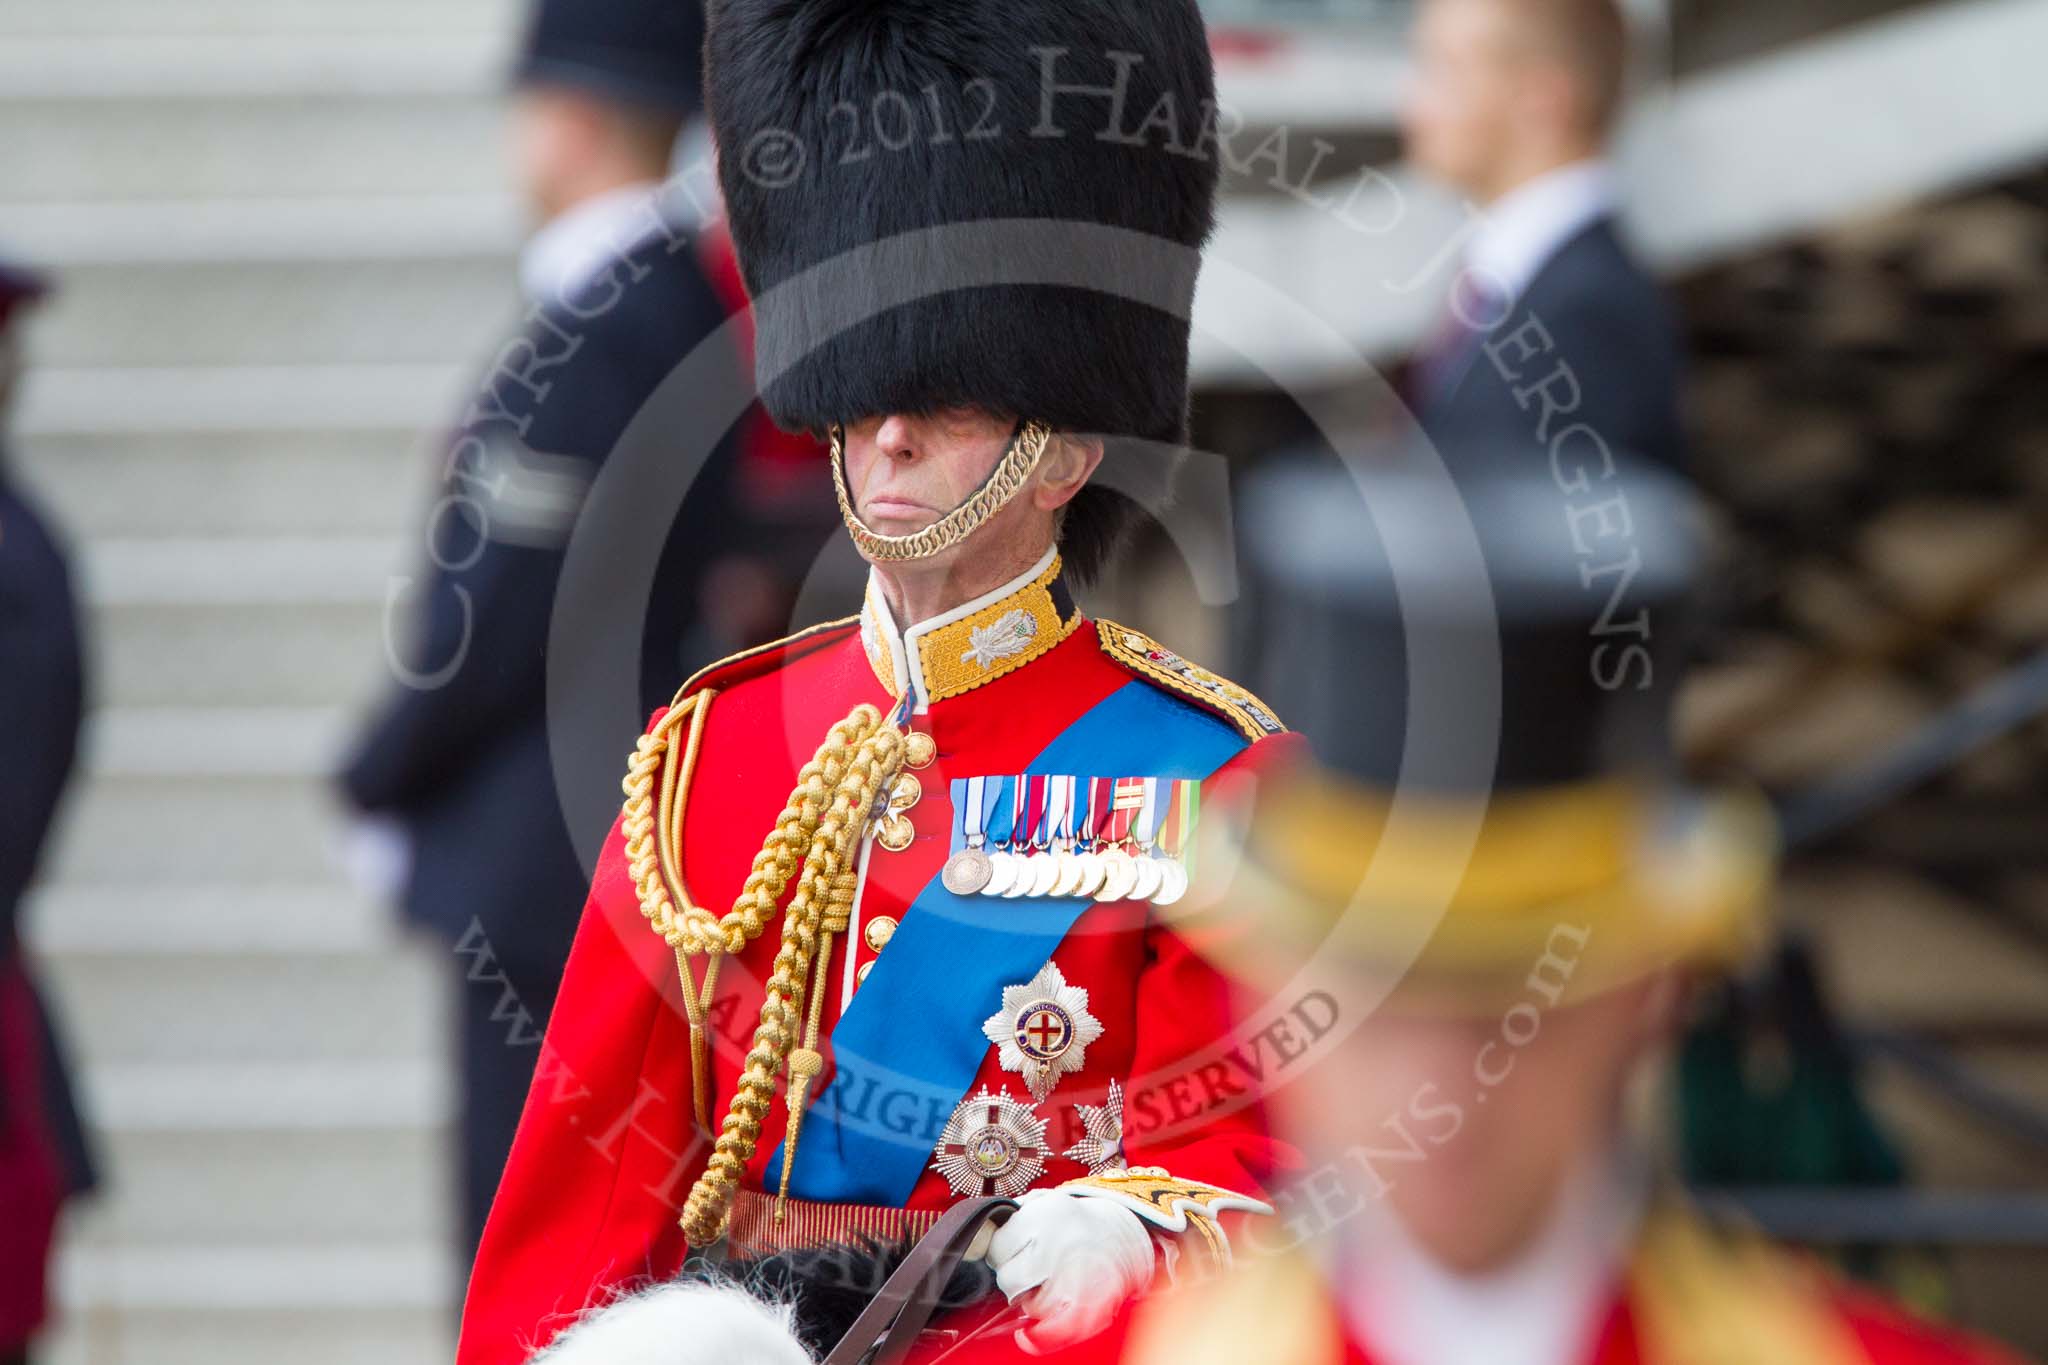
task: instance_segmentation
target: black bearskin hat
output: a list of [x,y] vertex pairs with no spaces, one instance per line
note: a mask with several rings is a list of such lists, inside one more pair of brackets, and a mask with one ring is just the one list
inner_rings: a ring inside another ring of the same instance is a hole
[[[766,407],[784,428],[814,430],[876,414],[970,406],[1104,438],[1112,461],[1167,463],[1186,437],[1189,322],[1200,248],[1213,228],[1216,178],[1212,58],[1195,0],[712,0],[706,55],[706,96],[733,239],[757,310],[757,359]],[[1070,505],[1061,540],[1068,565],[1084,579],[1107,557],[1128,507],[1098,479]],[[851,251],[860,254],[805,278],[803,273]]]

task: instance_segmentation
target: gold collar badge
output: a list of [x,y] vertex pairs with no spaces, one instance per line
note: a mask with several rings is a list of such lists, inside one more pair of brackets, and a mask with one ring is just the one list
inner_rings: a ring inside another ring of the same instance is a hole
[[[861,642],[875,676],[892,696],[914,689],[925,705],[958,696],[1022,668],[1051,651],[1077,628],[1082,617],[1061,579],[1062,560],[1054,553],[1035,574],[934,622],[923,623],[898,636],[886,606],[872,587],[861,614]],[[898,677],[899,658],[914,677]]]

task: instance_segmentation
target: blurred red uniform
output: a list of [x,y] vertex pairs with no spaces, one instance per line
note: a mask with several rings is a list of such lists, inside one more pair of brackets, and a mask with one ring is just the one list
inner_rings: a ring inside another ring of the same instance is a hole
[[[1839,1282],[1808,1262],[1740,1237],[1717,1236],[1680,1208],[1661,1216],[1591,1328],[1584,1365],[1957,1365],[2022,1365],[2020,1357],[1980,1338],[1920,1319],[1868,1292]],[[1051,1360],[1070,1365],[1394,1365],[1393,1358],[1376,1353],[1370,1317],[1347,1310],[1326,1277],[1304,1257],[1246,1260],[1222,1281],[1162,1291],[1129,1308],[1107,1332],[1068,1350],[1041,1357],[1017,1348],[1006,1331],[990,1332],[950,1357],[958,1342],[936,1339],[913,1360]]]

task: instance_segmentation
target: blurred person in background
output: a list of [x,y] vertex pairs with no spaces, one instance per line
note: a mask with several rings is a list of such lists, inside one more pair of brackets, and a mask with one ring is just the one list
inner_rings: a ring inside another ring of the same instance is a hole
[[[588,883],[588,866],[615,810],[615,786],[601,809],[571,811],[550,755],[547,673],[557,586],[586,492],[607,461],[668,458],[669,451],[621,444],[666,377],[706,342],[721,348],[728,309],[702,256],[703,236],[662,191],[679,131],[701,106],[702,6],[673,0],[544,0],[532,13],[516,75],[512,145],[522,186],[538,225],[518,261],[527,310],[521,331],[495,355],[447,450],[427,530],[430,565],[392,609],[413,612],[412,624],[387,629],[400,681],[359,740],[340,778],[348,800],[363,813],[387,881],[400,883],[408,917],[452,942],[460,1002],[461,1212],[465,1251],[473,1254],[508,1152]],[[781,620],[772,609],[743,619],[708,620],[706,583],[739,541],[744,514],[735,506],[736,439],[729,434],[701,470],[673,524],[642,619],[622,622],[590,665],[639,676],[639,711],[587,747],[626,753],[641,722],[703,658],[734,648]],[[731,345],[731,386],[744,392],[744,355]]]
[[[64,546],[20,487],[0,446],[0,697],[5,703],[0,719],[0,1365],[19,1365],[47,1314],[46,1279],[58,1212],[65,1199],[92,1188],[95,1176],[48,1011],[39,999],[22,941],[21,910],[75,763],[84,701],[82,636]],[[0,420],[4,420],[21,365],[17,319],[47,288],[33,272],[0,262]]]
[[[1246,508],[1247,561],[1282,616],[1268,643],[1295,641],[1347,675],[1353,690],[1305,713],[1316,762],[1267,787],[1234,846],[1233,900],[1255,907],[1277,982],[1305,967],[1337,1003],[1327,1052],[1307,1051],[1272,1101],[1281,1132],[1302,1146],[1307,1174],[1274,1197],[1286,1232],[1258,1238],[1231,1279],[1142,1309],[1123,1359],[1136,1362],[1383,1362],[1387,1365],[1614,1365],[1642,1361],[1782,1365],[2005,1360],[1999,1351],[1921,1322],[1742,1230],[1711,1225],[1656,1168],[1641,1107],[1692,986],[1736,966],[1760,941],[1773,866],[1771,823],[1760,801],[1684,788],[1671,773],[1666,735],[1693,579],[1689,494],[1677,480],[1622,466],[1640,568],[1621,588],[1587,588],[1549,476],[1498,472],[1451,487],[1380,478],[1364,492],[1387,539],[1357,535],[1358,489],[1339,471],[1287,471],[1255,485]],[[1603,622],[1615,611],[1660,622],[1625,683],[1602,685]],[[1469,512],[1482,562],[1451,553]],[[1360,710],[1350,696],[1410,697],[1410,705]]]
[[1681,358],[1676,319],[1658,285],[1634,259],[1617,229],[1613,175],[1605,150],[1623,100],[1629,61],[1628,29],[1616,0],[1422,0],[1415,28],[1415,63],[1402,114],[1408,156],[1415,167],[1476,205],[1444,315],[1412,360],[1406,395],[1423,430],[1453,469],[1491,458],[1542,457],[1565,430],[1586,427],[1607,447],[1678,468],[1685,460],[1679,396]]

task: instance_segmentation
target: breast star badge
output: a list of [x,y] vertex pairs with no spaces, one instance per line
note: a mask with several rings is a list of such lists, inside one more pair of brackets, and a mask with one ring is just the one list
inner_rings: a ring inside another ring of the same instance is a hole
[[1100,1106],[1076,1105],[1076,1111],[1083,1125],[1086,1136],[1065,1151],[1062,1155],[1087,1167],[1091,1176],[1110,1170],[1122,1170],[1126,1163],[1122,1145],[1124,1097],[1120,1084],[1112,1080],[1105,1104]]
[[1061,1077],[1083,1068],[1086,1046],[1101,1037],[1104,1026],[1087,1010],[1088,991],[1068,984],[1058,966],[1049,960],[1030,983],[1003,988],[1001,1009],[984,1022],[983,1033],[998,1048],[1001,1067],[1020,1074],[1034,1099],[1043,1104]]
[[958,1105],[942,1131],[931,1167],[943,1176],[957,1195],[972,1197],[996,1195],[1011,1198],[1023,1192],[1046,1169],[1046,1124],[1006,1091],[993,1095],[984,1087]]

